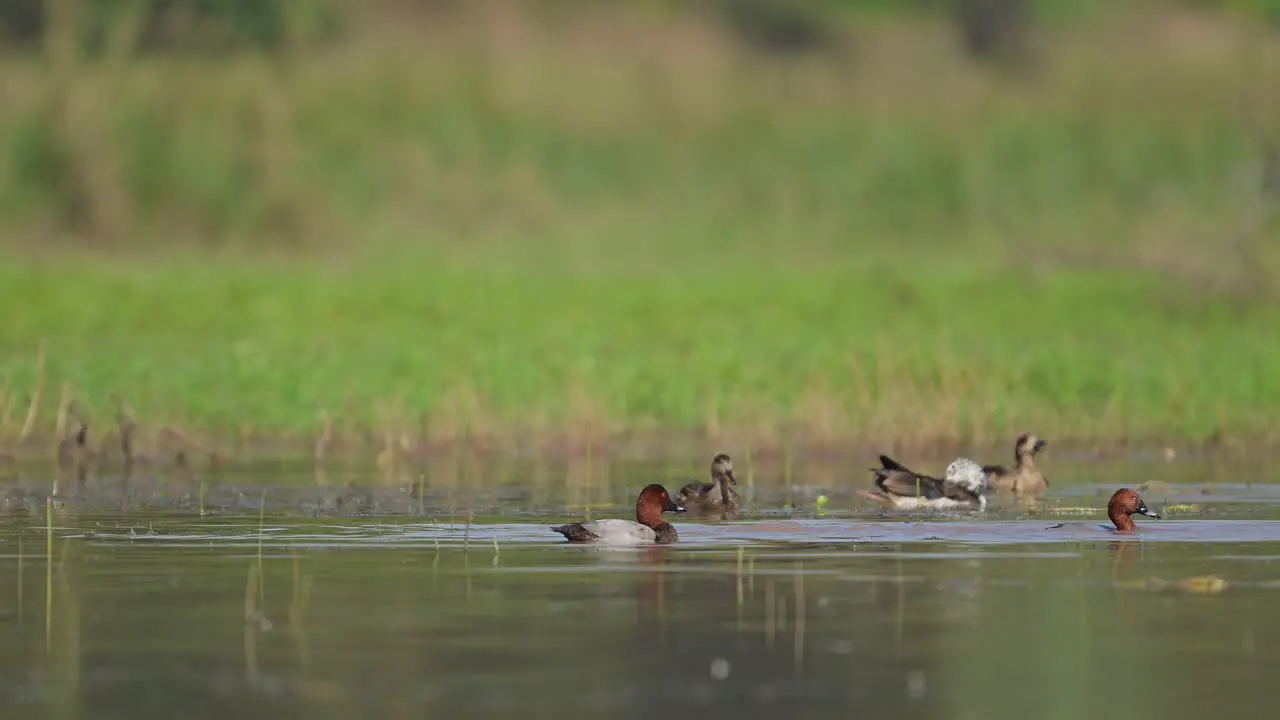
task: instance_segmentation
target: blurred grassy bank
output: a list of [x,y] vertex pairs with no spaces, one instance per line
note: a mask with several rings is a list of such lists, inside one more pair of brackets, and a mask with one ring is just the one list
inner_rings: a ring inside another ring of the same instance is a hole
[[3,371],[14,389],[11,435],[22,422],[41,338],[45,340],[43,417],[52,420],[63,380],[101,426],[111,426],[112,393],[120,392],[142,420],[229,436],[278,431],[317,434],[323,409],[347,432],[389,428],[415,442],[702,428],[762,447],[793,439],[850,443],[961,441],[995,444],[1026,427],[1062,441],[1201,440],[1215,433],[1269,440],[1280,383],[1274,372],[1280,312],[1266,304],[1242,308],[1197,297],[1179,285],[1113,270],[991,275],[979,265],[900,274],[889,268],[839,266],[801,271],[768,268],[683,271],[660,278],[619,271],[600,276],[512,274],[429,268],[277,271],[235,264],[174,262],[148,266],[8,267],[0,272],[6,315]]
[[837,442],[996,440],[1028,426],[1054,437],[1109,442],[1124,438],[1171,442],[1225,436],[1270,441],[1280,388],[1274,202],[1279,43],[1270,27],[1249,18],[1146,2],[1035,27],[1028,53],[996,64],[969,58],[943,15],[834,14],[821,48],[781,53],[750,45],[705,15],[655,7],[600,7],[536,18],[504,2],[422,11],[391,3],[345,17],[341,34],[276,50],[204,56],[140,53],[126,23],[110,36],[104,56],[85,59],[53,33],[44,58],[15,54],[0,60],[0,229],[6,260],[0,270],[0,369],[7,379],[5,436],[18,434],[36,379],[37,347],[46,347],[38,427],[48,428],[63,381],[96,417],[110,417],[112,393],[121,393],[142,419],[219,433],[316,433],[320,410],[352,428],[396,426],[416,438],[700,428],[768,443],[799,435]]

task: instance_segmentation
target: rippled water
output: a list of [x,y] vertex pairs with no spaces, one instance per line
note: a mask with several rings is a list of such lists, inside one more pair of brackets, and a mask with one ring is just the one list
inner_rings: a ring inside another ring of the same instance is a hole
[[[1280,648],[1280,488],[1261,471],[1217,477],[1188,465],[1063,465],[1043,506],[944,516],[884,514],[853,497],[869,474],[833,471],[821,482],[799,470],[789,483],[765,472],[753,479],[751,510],[732,523],[677,517],[678,545],[627,550],[569,546],[546,526],[583,515],[627,517],[637,487],[655,477],[671,486],[701,476],[696,467],[598,466],[589,485],[573,467],[425,474],[399,482],[334,471],[320,479],[290,467],[233,469],[217,477],[92,478],[82,488],[63,482],[50,517],[39,494],[51,485],[37,474],[9,480],[0,540],[0,717],[126,718],[155,717],[519,717],[711,716],[1017,718],[1036,717],[1200,717],[1213,712],[1255,717],[1278,693],[1270,679]],[[1165,520],[1139,519],[1140,533],[1120,538],[1106,529],[1100,507],[1115,486],[1147,484],[1146,499]]]

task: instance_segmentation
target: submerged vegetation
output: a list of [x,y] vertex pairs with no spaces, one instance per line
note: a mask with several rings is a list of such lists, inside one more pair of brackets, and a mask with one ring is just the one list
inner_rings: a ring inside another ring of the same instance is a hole
[[123,19],[89,57],[67,41],[67,17],[54,17],[40,57],[15,53],[0,60],[7,81],[0,104],[0,350],[0,445],[70,432],[57,418],[63,393],[105,430],[123,401],[140,423],[219,437],[357,438],[369,443],[506,442],[697,431],[767,447],[793,443],[1003,443],[1025,428],[1066,443],[1271,441],[1280,393],[1275,226],[1275,80],[1280,40],[1262,21],[1171,4],[1142,3],[1040,23],[1028,31],[1014,60],[971,62],[945,15],[832,11],[813,47],[784,51],[747,41],[720,18],[664,5],[586,6],[540,18],[502,2],[407,10],[399,4],[344,5],[340,29],[262,49],[183,55],[153,51]]

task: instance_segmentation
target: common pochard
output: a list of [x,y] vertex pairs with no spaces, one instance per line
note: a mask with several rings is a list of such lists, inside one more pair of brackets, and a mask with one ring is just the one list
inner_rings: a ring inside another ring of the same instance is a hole
[[650,484],[641,491],[636,502],[636,521],[620,519],[604,519],[582,523],[574,523],[550,527],[554,531],[560,533],[571,543],[591,543],[612,545],[661,544],[674,543],[679,539],[675,527],[663,519],[662,512],[685,512],[684,508],[673,502],[665,488],[658,484]]

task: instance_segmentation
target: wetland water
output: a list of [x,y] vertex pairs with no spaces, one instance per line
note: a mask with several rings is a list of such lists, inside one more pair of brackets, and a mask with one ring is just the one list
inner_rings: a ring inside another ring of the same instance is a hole
[[[1263,717],[1280,694],[1273,679],[1280,648],[1280,484],[1227,482],[1243,476],[1189,463],[1045,463],[1053,484],[1041,511],[1010,508],[941,517],[882,515],[852,497],[870,478],[851,462],[827,474],[799,467],[788,484],[758,473],[749,512],[726,524],[676,516],[679,544],[634,550],[570,547],[546,526],[582,515],[626,517],[642,483],[702,479],[701,464],[597,463],[595,485],[581,483],[579,466],[430,469],[405,485],[337,470],[320,479],[294,466],[231,468],[210,479],[140,474],[125,483],[109,474],[61,487],[50,518],[39,493],[51,477],[34,471],[6,480],[0,551],[0,718],[278,717],[564,717],[759,717],[762,711],[796,717],[1078,718],[1089,717]],[[1149,483],[1143,497],[1165,520],[1139,519],[1139,534],[1121,539],[1102,529],[1104,496],[1117,486]],[[822,514],[812,504],[819,492],[831,498]]]

